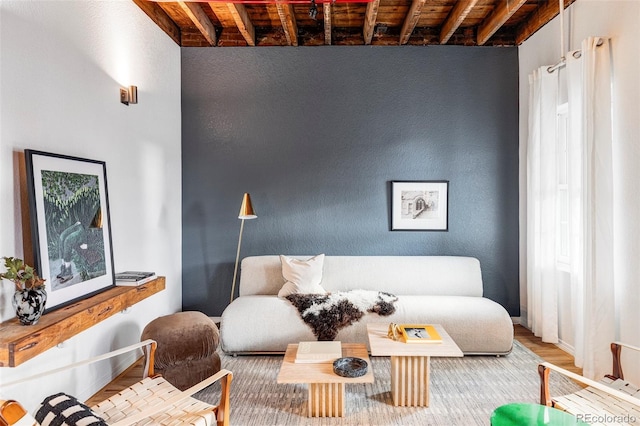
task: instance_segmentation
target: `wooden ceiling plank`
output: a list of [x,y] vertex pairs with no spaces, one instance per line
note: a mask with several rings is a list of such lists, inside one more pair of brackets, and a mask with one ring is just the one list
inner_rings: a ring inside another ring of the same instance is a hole
[[520,8],[525,4],[527,0],[497,0],[497,5],[493,12],[478,28],[477,45],[484,45],[495,32]]
[[180,29],[160,6],[155,3],[144,0],[132,0],[143,12],[149,16],[151,20],[167,34],[175,42],[179,45],[181,45],[181,33]]
[[227,3],[227,6],[235,21],[238,29],[245,39],[248,45],[252,46],[256,46],[255,37],[255,28],[251,21],[245,6],[241,3]]
[[454,33],[459,27],[474,7],[479,0],[460,0],[455,5],[442,27],[440,35],[440,44],[446,44]]
[[407,43],[420,17],[422,9],[424,5],[426,0],[413,0],[412,4],[406,17],[400,34],[400,44],[403,45]]
[[377,18],[380,0],[373,0],[367,4],[365,16],[365,21],[363,31],[364,41],[365,45],[371,44],[373,36],[375,25]]
[[277,12],[280,18],[285,36],[290,46],[298,46],[298,31],[295,16],[294,10],[292,4],[276,3]]
[[332,33],[331,9],[331,3],[326,1],[323,5],[324,28],[325,38],[325,45],[331,45],[332,43],[331,37]]
[[[547,2],[541,5],[535,10],[530,15],[516,30],[516,45],[520,45],[543,26],[556,17],[559,13],[559,0],[548,0]],[[564,0],[564,4],[565,8],[572,4],[576,0]]]
[[189,17],[211,46],[215,46],[217,43],[217,38],[215,32],[215,28],[211,21],[200,5],[198,3],[181,1],[177,3]]

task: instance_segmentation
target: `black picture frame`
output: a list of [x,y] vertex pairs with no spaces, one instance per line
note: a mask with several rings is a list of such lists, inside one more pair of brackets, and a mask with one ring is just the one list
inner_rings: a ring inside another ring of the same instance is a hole
[[25,158],[32,241],[35,267],[40,276],[44,279],[47,293],[46,312],[66,306],[115,286],[115,281],[106,168],[106,162],[26,149]]
[[448,218],[449,180],[429,180],[427,181],[391,181],[391,231],[448,231]]

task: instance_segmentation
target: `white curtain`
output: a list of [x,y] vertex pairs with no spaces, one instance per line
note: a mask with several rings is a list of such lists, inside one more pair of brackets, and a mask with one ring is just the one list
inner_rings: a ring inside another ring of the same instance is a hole
[[529,129],[527,151],[527,324],[537,337],[541,337],[544,342],[558,343],[558,326],[556,256],[556,189],[557,185],[556,150],[557,127],[556,122],[558,99],[558,72],[549,73],[546,66],[538,69],[529,77],[530,87],[529,110]]
[[[611,122],[611,72],[609,39],[591,37],[582,42],[581,50],[567,54],[566,71],[567,101],[567,177],[569,204],[569,255],[572,314],[574,325],[574,343],[576,365],[582,367],[584,375],[591,378],[600,378],[611,371],[611,358],[609,344],[616,339],[615,329],[614,222],[613,152]],[[558,291],[563,279],[557,265],[558,219],[558,169],[559,165],[558,130],[559,71],[549,72],[546,66],[538,69],[530,76],[529,135],[527,149],[527,322],[532,331],[545,342],[558,343]]]
[[567,75],[569,134],[568,148],[570,161],[569,168],[569,188],[571,223],[571,273],[576,365],[583,368],[583,375],[592,378],[599,378],[610,372],[611,362],[609,343],[615,340],[614,254],[614,208],[611,115],[611,68],[609,39],[590,37],[582,42],[581,52],[573,52],[567,56]]

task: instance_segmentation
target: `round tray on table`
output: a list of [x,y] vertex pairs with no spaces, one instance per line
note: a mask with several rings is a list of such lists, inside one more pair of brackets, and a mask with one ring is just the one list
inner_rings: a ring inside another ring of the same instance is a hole
[[353,378],[362,376],[366,374],[368,366],[366,361],[363,359],[355,357],[344,357],[338,359],[334,361],[333,366],[333,371],[338,375],[344,377],[349,377]]

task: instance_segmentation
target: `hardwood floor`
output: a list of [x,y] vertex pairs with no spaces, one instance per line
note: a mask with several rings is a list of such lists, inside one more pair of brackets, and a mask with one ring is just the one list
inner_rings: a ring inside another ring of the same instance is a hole
[[[574,366],[574,357],[552,344],[542,342],[541,339],[534,336],[531,331],[520,325],[514,325],[514,335],[516,340],[546,361],[550,362],[577,374],[582,374],[582,369]],[[142,362],[142,358],[128,369],[89,399],[86,403],[90,406],[102,401],[117,393],[123,389],[140,380],[143,371]]]
[[574,365],[574,357],[570,354],[557,347],[556,345],[549,343],[543,343],[540,338],[534,336],[532,332],[526,328],[520,325],[515,325],[514,330],[514,335],[516,340],[543,359],[565,369],[580,375],[582,375],[582,369]]

